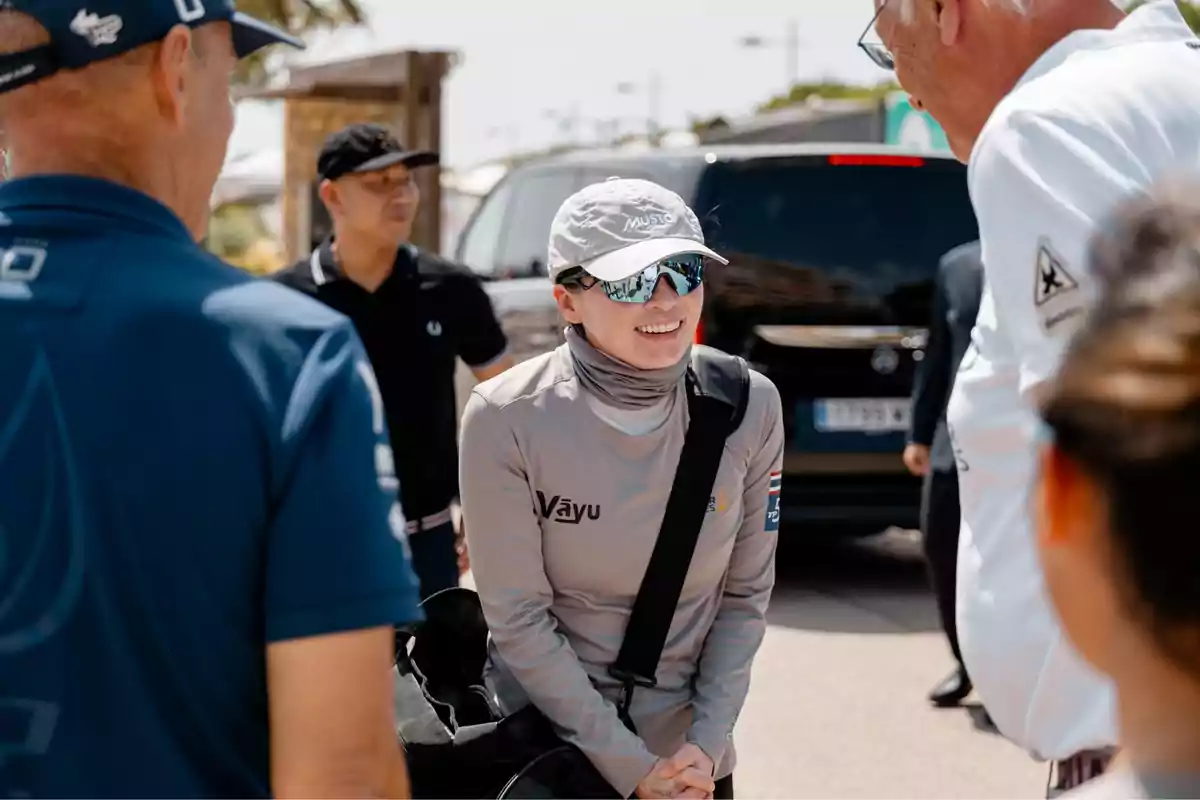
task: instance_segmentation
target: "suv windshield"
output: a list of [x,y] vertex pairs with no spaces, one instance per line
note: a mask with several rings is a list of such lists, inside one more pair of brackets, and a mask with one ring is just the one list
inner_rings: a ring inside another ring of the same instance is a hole
[[946,158],[807,157],[716,163],[703,177],[697,209],[712,247],[731,260],[731,267],[712,272],[723,307],[755,311],[759,321],[787,322],[876,323],[924,326],[928,322],[934,274],[939,260],[949,249],[977,238],[977,228],[968,193],[964,165]]

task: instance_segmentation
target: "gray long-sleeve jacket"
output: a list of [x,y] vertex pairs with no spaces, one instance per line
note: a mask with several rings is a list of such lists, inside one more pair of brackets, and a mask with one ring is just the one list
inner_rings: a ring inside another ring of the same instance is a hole
[[606,673],[619,651],[626,623],[661,524],[687,424],[686,398],[681,384],[665,423],[650,433],[631,437],[603,421],[594,413],[574,375],[569,350],[565,347],[519,365],[476,388],[464,411],[461,441],[461,496],[474,576],[493,638],[489,680],[508,711],[531,700],[597,767],[622,796],[629,796],[659,757],[670,757],[688,740],[698,745],[717,763],[717,778],[731,773],[736,759],[729,739],[749,688],[751,665],[766,629],[765,613],[773,586],[778,520],[778,494],[784,439],[779,394],[768,378],[753,372],[745,422],[728,440],[706,517],[659,667],[657,688],[636,690],[630,713],[641,737],[632,734],[617,718],[620,685]]

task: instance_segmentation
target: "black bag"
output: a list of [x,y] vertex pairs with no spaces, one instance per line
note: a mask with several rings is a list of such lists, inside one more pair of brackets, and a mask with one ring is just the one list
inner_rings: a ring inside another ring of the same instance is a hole
[[[456,588],[434,594],[422,604],[427,619],[414,629],[397,629],[397,670],[402,679],[415,679],[452,740],[430,744],[404,741],[414,798],[468,798],[474,800],[552,798],[615,798],[619,796],[580,750],[558,738],[551,723],[531,704],[504,718],[481,685],[487,654],[487,627],[477,595],[469,590]],[[619,654],[608,672],[624,685],[618,710],[622,723],[635,730],[628,712],[636,687],[655,687],[657,668],[692,558],[727,437],[741,425],[749,396],[749,372],[745,360],[701,345],[694,347],[687,377],[689,424],[661,528],[631,613]]]

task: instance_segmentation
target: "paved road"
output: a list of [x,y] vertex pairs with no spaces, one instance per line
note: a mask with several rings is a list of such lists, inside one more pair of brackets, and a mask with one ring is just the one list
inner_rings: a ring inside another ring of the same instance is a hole
[[933,710],[923,700],[930,686],[948,671],[950,655],[939,632],[934,604],[926,586],[917,543],[911,534],[897,531],[875,540],[838,547],[789,547],[781,554],[780,581],[772,607],[770,629],[755,666],[751,694],[736,731],[739,757],[735,786],[739,798],[1043,798],[1046,769],[996,734],[978,729],[969,710]]

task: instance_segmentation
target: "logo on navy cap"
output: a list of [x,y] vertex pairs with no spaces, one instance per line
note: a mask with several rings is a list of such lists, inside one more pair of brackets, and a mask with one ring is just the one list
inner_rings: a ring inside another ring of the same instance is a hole
[[191,23],[204,17],[206,13],[202,0],[174,0],[180,19],[186,23]]
[[102,17],[85,9],[80,9],[70,24],[70,31],[86,39],[93,47],[97,47],[116,44],[124,23],[121,17],[115,14]]

